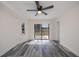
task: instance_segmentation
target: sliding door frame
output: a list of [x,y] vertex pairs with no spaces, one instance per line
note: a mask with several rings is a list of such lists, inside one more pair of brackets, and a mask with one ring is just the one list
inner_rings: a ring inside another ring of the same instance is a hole
[[[50,36],[50,29],[49,31],[50,28],[48,23],[48,39],[47,40],[51,39],[49,38]],[[41,37],[40,39],[42,40],[46,40],[42,38],[43,37],[42,34],[42,24],[40,24],[41,26],[40,25],[41,29]],[[35,38],[35,27],[34,29],[34,40]],[[35,23],[34,26],[36,25]]]

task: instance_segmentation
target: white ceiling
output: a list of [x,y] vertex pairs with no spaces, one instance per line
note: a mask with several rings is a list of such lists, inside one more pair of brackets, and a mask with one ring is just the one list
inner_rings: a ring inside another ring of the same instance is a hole
[[69,1],[40,1],[40,4],[44,7],[45,7],[49,6],[53,4],[54,6],[54,8],[47,10],[43,11],[49,14],[47,16],[43,14],[35,16],[36,12],[31,12],[33,11],[28,12],[25,10],[30,9],[36,9],[36,6],[34,1],[10,1],[12,2],[6,1],[8,2],[3,2],[3,4],[4,4],[11,9],[17,13],[21,18],[26,19],[26,18],[31,19],[49,19],[58,18],[62,16],[69,10],[72,8],[73,8],[78,5],[79,5],[79,3],[77,0],[76,2],[74,1],[75,2]]

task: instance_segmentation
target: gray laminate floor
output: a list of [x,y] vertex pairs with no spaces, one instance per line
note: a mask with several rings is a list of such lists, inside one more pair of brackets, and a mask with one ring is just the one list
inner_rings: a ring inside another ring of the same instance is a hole
[[[6,53],[3,55],[1,56],[4,57],[67,57],[69,56],[65,53],[59,48],[58,47],[55,42],[48,40],[31,40],[33,41],[24,42],[19,44]],[[70,56],[74,56],[76,55],[72,55]]]

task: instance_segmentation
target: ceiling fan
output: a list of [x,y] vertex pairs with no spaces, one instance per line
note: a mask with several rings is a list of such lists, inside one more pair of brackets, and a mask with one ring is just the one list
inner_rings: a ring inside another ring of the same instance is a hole
[[26,11],[36,11],[38,12],[34,15],[37,16],[39,14],[43,13],[45,15],[49,15],[45,12],[43,11],[49,9],[50,9],[54,7],[54,5],[49,6],[44,8],[42,7],[44,6],[40,5],[39,1],[35,1],[35,3],[37,7],[37,9],[29,9]]

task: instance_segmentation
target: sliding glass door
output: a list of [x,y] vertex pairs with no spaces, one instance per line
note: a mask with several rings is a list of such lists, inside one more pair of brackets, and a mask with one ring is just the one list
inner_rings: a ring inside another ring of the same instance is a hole
[[49,24],[34,24],[34,38],[37,39],[49,39]]

